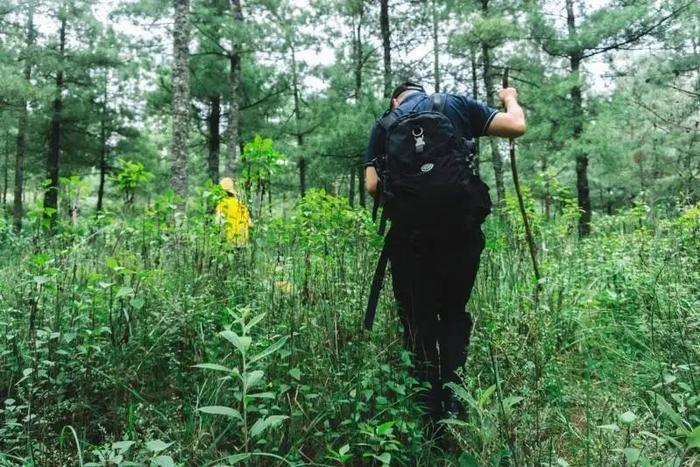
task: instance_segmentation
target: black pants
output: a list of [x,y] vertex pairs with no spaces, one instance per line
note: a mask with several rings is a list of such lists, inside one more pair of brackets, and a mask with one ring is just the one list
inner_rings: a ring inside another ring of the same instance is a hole
[[414,355],[415,377],[421,382],[429,381],[431,388],[420,397],[432,419],[442,416],[442,403],[446,394],[443,384],[457,381],[456,370],[465,364],[472,323],[471,315],[466,310],[466,305],[471,293],[478,269],[481,251],[485,248],[483,235],[479,229],[465,231],[455,231],[443,233],[396,235],[392,238],[389,251],[394,294],[399,306],[399,315],[403,326],[404,344]]

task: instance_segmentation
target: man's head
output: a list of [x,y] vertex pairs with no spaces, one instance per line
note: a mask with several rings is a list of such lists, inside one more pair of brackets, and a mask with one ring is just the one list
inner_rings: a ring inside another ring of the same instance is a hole
[[423,86],[417,83],[409,81],[405,81],[394,89],[391,96],[390,107],[392,109],[396,108],[408,95],[418,92],[425,93]]

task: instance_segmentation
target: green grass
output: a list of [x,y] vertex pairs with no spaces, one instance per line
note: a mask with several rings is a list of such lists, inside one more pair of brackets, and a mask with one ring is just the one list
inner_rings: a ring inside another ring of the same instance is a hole
[[513,203],[486,224],[487,246],[471,305],[476,324],[463,384],[454,388],[469,408],[469,420],[449,422],[447,439],[440,443],[425,437],[413,396],[419,389],[410,374],[410,357],[401,348],[399,325],[387,281],[373,333],[362,331],[362,314],[380,243],[366,212],[350,209],[344,201],[313,191],[288,217],[258,219],[250,245],[236,249],[225,244],[203,207],[179,218],[166,198],[149,207],[64,229],[50,240],[35,223],[21,239],[3,229],[0,279],[0,465],[130,465],[207,465],[240,463],[250,465],[567,465],[692,465],[698,461],[699,430],[700,238],[697,207],[676,219],[650,221],[640,208],[612,217],[598,216],[592,237],[580,243],[574,236],[576,218],[570,209],[547,221],[532,210],[544,280],[538,296]]

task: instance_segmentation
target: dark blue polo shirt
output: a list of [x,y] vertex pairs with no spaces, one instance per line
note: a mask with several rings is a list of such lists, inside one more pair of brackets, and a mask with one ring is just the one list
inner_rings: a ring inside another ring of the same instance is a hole
[[[479,101],[463,96],[451,94],[445,94],[445,100],[444,113],[461,135],[468,139],[484,136],[489,125],[498,111]],[[365,166],[374,165],[377,156],[385,154],[385,146],[386,132],[380,124],[376,122],[371,133],[367,152],[365,156]],[[432,109],[432,99],[421,91],[407,96],[401,103],[398,108],[392,111],[400,115],[415,111],[426,111]]]

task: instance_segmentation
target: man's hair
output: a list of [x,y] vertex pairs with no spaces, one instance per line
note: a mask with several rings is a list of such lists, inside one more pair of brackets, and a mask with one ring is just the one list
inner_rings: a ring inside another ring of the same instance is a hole
[[418,91],[424,93],[426,92],[422,85],[411,81],[405,81],[394,89],[392,93],[391,98],[392,99],[398,98],[401,94],[407,91]]

